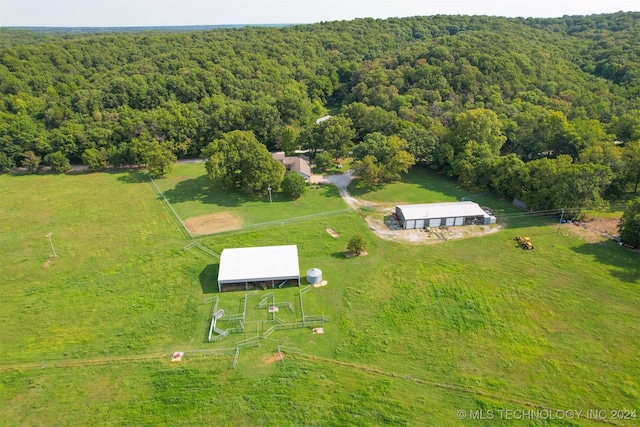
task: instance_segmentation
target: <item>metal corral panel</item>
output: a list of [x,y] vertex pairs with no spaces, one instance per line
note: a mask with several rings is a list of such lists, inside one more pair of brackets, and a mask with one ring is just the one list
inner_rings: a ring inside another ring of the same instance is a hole
[[415,227],[415,221],[413,220],[408,220],[407,219],[405,228],[408,229],[414,229]]
[[424,228],[425,220],[421,219],[422,220],[416,220],[415,223],[415,228],[418,229]]
[[435,219],[430,219],[429,222],[429,227],[439,227],[441,224],[441,219],[439,218]]
[[446,226],[453,226],[455,221],[455,218],[446,218],[446,223],[445,221]]
[[464,224],[464,217],[456,217],[454,223],[455,226],[459,226]]

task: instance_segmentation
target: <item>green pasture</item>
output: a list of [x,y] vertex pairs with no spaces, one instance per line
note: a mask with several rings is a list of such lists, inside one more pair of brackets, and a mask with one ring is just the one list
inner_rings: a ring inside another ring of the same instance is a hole
[[222,189],[219,184],[210,180],[206,175],[204,163],[177,164],[170,175],[165,178],[156,180],[157,185],[182,219],[203,215],[225,212],[230,212],[242,218],[244,226],[251,225],[346,209],[347,207],[339,196],[337,189],[331,186],[308,187],[304,195],[299,199],[293,201],[286,199],[279,193],[272,193],[272,203],[269,203],[269,196],[255,197],[236,191],[227,191]]
[[[346,366],[330,361],[305,357],[286,358],[284,366],[279,362],[265,364],[265,357],[273,351],[261,348],[248,350],[241,354],[238,369],[232,370],[230,358],[194,357],[180,363],[161,362],[113,363],[100,366],[63,367],[44,371],[11,372],[4,375],[0,398],[11,403],[3,411],[1,417],[20,425],[39,425],[47,414],[55,415],[56,425],[227,425],[240,426],[273,425],[336,426],[351,425],[367,426],[390,425],[455,425],[459,423],[457,414],[458,410],[500,410],[505,404],[488,396],[480,396],[443,387],[411,378],[400,378],[395,375],[365,366]],[[528,409],[524,405],[513,402],[506,405],[510,409]],[[15,399],[26,394],[30,395],[28,399]]]
[[470,200],[476,202],[482,206],[490,207],[495,213],[505,213],[520,212],[511,205],[511,201],[501,200],[491,196],[480,194],[474,194],[463,188],[458,186],[456,182],[426,167],[415,166],[405,175],[401,181],[380,186],[367,186],[357,180],[352,183],[349,188],[350,194],[361,199],[382,204],[413,204],[430,203],[451,202],[463,200]]
[[[457,419],[457,410],[550,408],[557,409],[639,409],[640,393],[640,325],[640,255],[613,244],[583,242],[563,227],[522,217],[500,232],[481,237],[424,246],[383,241],[370,232],[359,213],[346,213],[204,237],[197,241],[219,254],[226,247],[298,244],[301,273],[318,266],[329,284],[303,294],[305,313],[331,316],[323,335],[313,335],[309,329],[276,331],[268,338],[302,350],[303,355],[287,355],[284,362],[267,363],[278,347],[275,341],[262,341],[261,347],[241,350],[236,370],[232,369],[232,356],[186,358],[182,363],[169,363],[169,352],[235,347],[235,342],[258,333],[252,328],[216,343],[206,342],[212,306],[203,300],[218,295],[220,307],[230,314],[241,312],[245,292],[217,293],[218,260],[195,248],[183,250],[189,241],[145,177],[136,171],[73,175],[0,176],[0,344],[4,350],[0,368],[0,425],[43,425],[54,419],[58,425],[160,425],[191,424],[262,425],[280,423],[299,425],[475,425],[481,422]],[[407,203],[456,200],[468,195],[443,178],[428,171],[415,170],[403,182],[380,189],[352,189],[362,199],[387,203]],[[246,200],[236,205],[187,199],[208,189],[179,184],[198,177],[197,165],[178,165],[168,180],[157,181],[178,212],[186,217],[206,213],[202,208],[222,209],[259,222],[258,212],[269,202]],[[343,252],[350,237],[357,231],[366,237],[368,256],[346,259]],[[336,192],[325,188],[304,196],[323,198],[315,212],[345,207]],[[277,300],[299,305],[299,287],[274,290]],[[266,319],[266,310],[255,309],[263,290],[249,300],[249,320]],[[523,233],[533,239],[535,251],[519,250],[512,237]],[[508,212],[509,203],[488,198],[480,204]],[[524,425],[569,425],[566,420],[532,421]],[[59,257],[52,261],[46,233],[50,231]],[[325,232],[329,226],[341,235],[337,240]],[[505,420],[492,420],[487,425],[511,424]],[[313,204],[299,210],[313,214]],[[586,419],[572,425],[595,425]],[[214,198],[237,197],[221,192]],[[299,320],[297,310],[286,319]]]

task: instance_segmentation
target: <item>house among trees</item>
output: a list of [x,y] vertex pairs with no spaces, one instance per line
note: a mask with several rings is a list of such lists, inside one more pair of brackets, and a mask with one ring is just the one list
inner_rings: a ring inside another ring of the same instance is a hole
[[310,160],[307,156],[302,155],[298,156],[286,156],[284,152],[272,152],[273,159],[278,161],[282,163],[285,167],[287,172],[292,171],[296,172],[303,177],[308,182],[312,174]]

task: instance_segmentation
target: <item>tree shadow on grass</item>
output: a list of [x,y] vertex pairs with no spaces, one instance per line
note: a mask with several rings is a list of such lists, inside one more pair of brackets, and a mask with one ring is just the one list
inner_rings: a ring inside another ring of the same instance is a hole
[[199,201],[206,204],[213,204],[221,206],[234,207],[239,206],[248,201],[254,200],[251,196],[235,191],[221,189],[218,183],[213,182],[206,176],[199,177],[179,182],[174,188],[163,192],[168,201],[172,204],[191,201]]
[[640,284],[640,255],[636,252],[623,248],[612,242],[606,242],[604,243],[586,243],[578,247],[573,249],[577,253],[592,256],[598,263],[610,266],[610,274],[627,283],[636,283]]
[[203,294],[204,295],[218,292],[217,279],[218,272],[219,268],[219,264],[208,264],[199,275],[199,279],[201,286]]
[[379,184],[381,185],[367,185],[360,180],[355,178],[348,187],[348,192],[351,196],[356,197],[361,197],[365,196],[370,193],[383,189],[385,185]]
[[346,251],[338,251],[340,252],[335,252],[331,253],[331,255],[332,257],[337,259],[344,260],[348,259],[345,254],[346,254]]
[[124,183],[128,183],[132,184],[143,183],[149,182],[149,178],[147,177],[146,173],[139,171],[131,170],[125,173],[121,171],[108,171],[104,173],[119,175],[116,180]]

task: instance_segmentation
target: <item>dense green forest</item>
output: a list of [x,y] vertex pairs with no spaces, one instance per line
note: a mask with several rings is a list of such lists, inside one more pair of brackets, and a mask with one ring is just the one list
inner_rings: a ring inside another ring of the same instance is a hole
[[[255,27],[184,32],[158,32],[54,34],[12,29],[0,30],[0,169],[6,171],[21,165],[34,172],[44,163],[59,171],[67,170],[69,162],[88,164],[92,170],[109,165],[133,165],[198,155],[212,142],[235,130],[250,131],[270,150],[305,148],[325,151],[337,158],[359,147],[361,167],[382,162],[388,147],[404,147],[414,160],[447,173],[467,187],[507,197],[519,197],[536,209],[598,205],[604,196],[637,190],[640,179],[640,13],[613,14],[547,19],[452,16],[419,17],[383,20],[363,19],[277,28]],[[317,125],[314,120],[328,110],[338,117]],[[373,183],[398,174],[387,171],[372,178]]]

